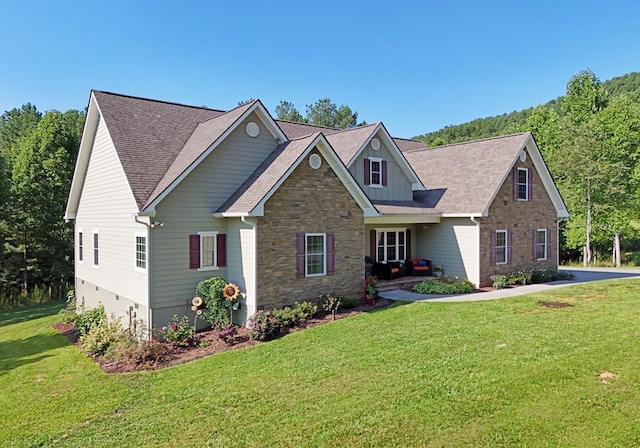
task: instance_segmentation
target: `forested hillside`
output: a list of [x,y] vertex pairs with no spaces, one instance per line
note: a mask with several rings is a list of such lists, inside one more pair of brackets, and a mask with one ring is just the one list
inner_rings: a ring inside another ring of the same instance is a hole
[[[525,124],[527,119],[534,112],[534,107],[497,116],[476,119],[466,123],[448,126],[437,131],[414,137],[425,142],[429,146],[439,146],[454,143],[520,132]],[[631,100],[640,103],[640,73],[635,72],[603,82],[602,86],[611,98],[625,94],[629,96]],[[563,114],[560,105],[562,97],[550,101],[542,106],[553,109],[556,113]]]
[[543,105],[501,116],[475,120],[471,122],[447,128],[419,137],[431,146],[526,131],[531,131],[571,215],[569,219],[561,223],[562,249],[566,258],[582,257],[584,265],[590,265],[603,258],[612,260],[614,264],[620,265],[626,242],[628,248],[638,251],[640,239],[640,73],[632,73],[602,83],[590,69],[577,74],[569,80],[564,96]]

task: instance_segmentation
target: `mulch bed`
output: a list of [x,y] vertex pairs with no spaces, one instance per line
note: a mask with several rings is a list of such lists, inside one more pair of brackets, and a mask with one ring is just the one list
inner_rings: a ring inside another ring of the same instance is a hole
[[[140,364],[112,358],[105,358],[100,356],[92,358],[100,367],[104,371],[108,373],[120,373],[136,371],[161,369],[230,350],[234,350],[263,343],[249,339],[248,330],[244,327],[239,327],[233,342],[227,343],[218,337],[213,329],[199,331],[196,335],[197,342],[195,346],[181,347],[166,343],[159,343],[167,353],[166,359],[156,363]],[[363,304],[348,310],[341,310],[336,314],[335,319],[342,319],[389,306],[395,301],[381,298],[376,301],[374,306]],[[294,327],[289,327],[277,337],[331,322],[334,317],[330,314],[319,314],[317,316]],[[72,323],[58,323],[54,325],[55,329],[67,337],[70,343],[80,347],[78,335],[75,331]]]

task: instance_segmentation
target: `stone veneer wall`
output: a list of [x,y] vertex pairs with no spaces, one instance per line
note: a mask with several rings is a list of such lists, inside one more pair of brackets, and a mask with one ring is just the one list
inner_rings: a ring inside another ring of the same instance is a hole
[[[480,272],[481,286],[486,286],[492,283],[490,277],[495,274],[502,274],[506,275],[521,270],[527,270],[535,268],[557,270],[558,251],[557,232],[557,213],[535,168],[528,156],[526,162],[516,162],[517,167],[533,169],[532,201],[515,201],[513,197],[513,172],[508,176],[495,198],[490,208],[488,217],[479,219],[480,223]],[[512,257],[507,264],[491,265],[491,233],[496,230],[510,230],[512,234],[512,246],[511,253]],[[551,244],[547,259],[540,261],[533,260],[533,231],[546,228]]]
[[[316,299],[319,294],[333,292],[337,294],[354,296],[359,294],[363,284],[364,274],[364,218],[362,210],[324,159],[320,168],[314,171],[309,165],[307,156],[267,202],[264,209],[264,217],[258,218],[257,255],[257,304],[259,309],[270,309],[292,304],[296,301]],[[299,278],[296,274],[296,236],[297,232],[316,233],[334,232],[335,241],[335,275]],[[311,154],[320,152],[314,149]]]

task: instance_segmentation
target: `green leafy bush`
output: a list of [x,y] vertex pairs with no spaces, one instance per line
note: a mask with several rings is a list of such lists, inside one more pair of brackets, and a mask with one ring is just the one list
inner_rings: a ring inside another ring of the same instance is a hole
[[272,310],[272,315],[275,321],[275,325],[281,327],[288,327],[296,325],[299,321],[299,317],[295,310],[290,307],[283,307],[285,308]]
[[190,346],[195,344],[195,328],[189,324],[188,316],[184,316],[179,320],[177,315],[174,315],[171,323],[170,323],[162,328],[162,335],[165,341],[177,346]]
[[248,319],[247,325],[250,339],[262,341],[266,340],[274,335],[277,327],[276,321],[271,311],[260,310]]
[[347,309],[351,309],[356,307],[360,303],[360,299],[356,297],[342,297],[341,300],[341,308]]
[[137,365],[144,368],[154,367],[159,363],[169,359],[171,350],[169,345],[153,339],[138,342],[122,343],[118,344],[115,349],[115,358],[120,361]]
[[302,321],[310,319],[317,313],[318,306],[310,302],[295,302],[293,307],[293,311],[294,311],[298,319],[298,321]]
[[413,287],[414,292],[422,294],[453,294],[470,293],[475,291],[475,285],[467,280],[461,281],[457,281],[453,283],[431,279],[427,279]]
[[90,330],[94,327],[100,326],[107,318],[103,305],[102,304],[97,307],[90,309],[85,309],[81,312],[77,314],[73,322],[75,330],[78,331],[81,336],[88,334]]
[[327,312],[335,313],[338,310],[342,303],[342,298],[339,297],[333,294],[323,294],[319,297],[322,308]]
[[230,313],[225,301],[223,293],[224,287],[227,283],[222,277],[211,277],[201,281],[197,286],[196,290],[196,294],[202,298],[206,309],[203,313],[203,318],[209,322],[215,327],[223,328],[230,324]]
[[498,275],[498,274],[490,277],[491,281],[492,279],[492,284],[493,288],[497,289],[501,289],[506,287],[509,283],[508,282],[508,277],[505,275]]
[[123,331],[118,321],[107,322],[106,320],[97,325],[92,326],[87,333],[80,337],[83,352],[91,356],[104,356],[109,357],[115,353],[116,345],[127,340],[128,336],[127,332]]

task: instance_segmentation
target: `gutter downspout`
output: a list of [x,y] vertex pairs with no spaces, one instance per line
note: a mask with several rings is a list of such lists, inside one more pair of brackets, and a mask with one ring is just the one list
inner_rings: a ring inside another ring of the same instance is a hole
[[145,339],[152,339],[151,328],[152,330],[152,312],[151,301],[153,284],[151,280],[152,274],[152,268],[153,266],[151,254],[152,256],[152,238],[151,225],[143,221],[138,221],[138,216],[134,215],[134,219],[136,223],[143,224],[146,228],[147,232],[147,313],[148,333],[148,337]]
[[[258,238],[257,231],[257,222],[252,222],[245,219],[249,216],[243,215],[241,218],[242,223],[250,226],[253,230],[254,237],[253,248],[253,274],[251,279],[253,294],[253,307],[257,312],[257,275],[258,271],[257,262],[257,249],[258,245],[257,242]],[[247,301],[249,299],[247,296]],[[248,320],[249,315],[247,315]]]
[[480,233],[480,222],[476,220],[477,219],[473,216],[470,217],[471,222],[475,224],[477,232],[476,238],[477,250],[477,262],[476,271],[477,283],[476,287],[480,287],[480,280],[481,282],[480,273],[480,264],[481,266],[480,259],[481,248]]

